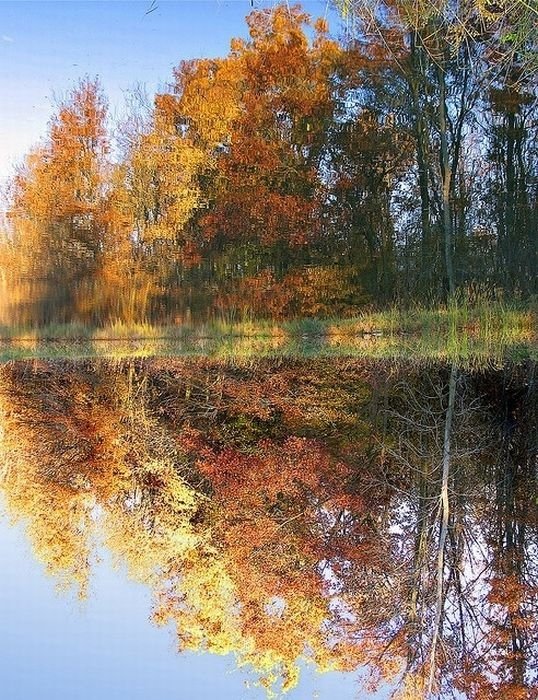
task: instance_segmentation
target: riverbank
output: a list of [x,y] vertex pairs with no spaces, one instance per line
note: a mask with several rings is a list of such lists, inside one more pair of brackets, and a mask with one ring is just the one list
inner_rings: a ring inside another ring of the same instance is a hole
[[359,314],[352,318],[320,319],[310,318],[285,321],[281,323],[265,320],[252,320],[233,323],[221,320],[195,325],[182,324],[168,325],[112,323],[95,328],[79,324],[51,325],[36,329],[0,327],[0,359],[6,361],[20,359],[47,359],[69,357],[211,356],[241,359],[245,358],[289,356],[345,356],[390,359],[446,360],[466,364],[481,365],[510,358],[519,359],[536,357],[538,351],[537,316],[533,309],[497,304],[483,306],[454,305],[432,309],[417,308],[404,310],[394,308],[380,312]]
[[81,341],[149,340],[170,339],[178,340],[215,339],[228,337],[243,338],[300,338],[306,336],[320,336],[333,337],[435,334],[456,333],[483,340],[496,338],[500,340],[531,341],[537,337],[538,314],[535,308],[500,303],[492,304],[483,303],[479,305],[456,304],[430,309],[418,306],[410,309],[401,309],[394,307],[381,311],[360,313],[350,318],[304,318],[281,321],[258,319],[236,321],[217,319],[202,323],[157,324],[149,322],[129,323],[117,321],[94,326],[74,322],[66,324],[50,324],[42,327],[0,326],[0,340]]

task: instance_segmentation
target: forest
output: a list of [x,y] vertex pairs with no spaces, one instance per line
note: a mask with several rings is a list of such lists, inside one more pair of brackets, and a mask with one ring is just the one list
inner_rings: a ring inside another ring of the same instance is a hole
[[452,299],[530,302],[537,294],[538,166],[536,56],[536,3],[470,3],[466,14],[448,12],[447,6],[386,0],[375,5],[344,0],[338,4],[351,29],[340,39],[333,38],[324,20],[310,18],[299,6],[281,5],[251,12],[246,19],[249,39],[232,39],[227,56],[181,61],[167,89],[151,98],[133,89],[123,117],[112,124],[100,81],[86,76],[57,107],[43,139],[26,157],[8,186],[5,220],[0,230],[0,324],[31,327],[74,322],[97,326],[114,321],[176,324],[213,318],[238,319],[261,318],[348,317],[365,308],[378,309],[394,304],[436,306]]

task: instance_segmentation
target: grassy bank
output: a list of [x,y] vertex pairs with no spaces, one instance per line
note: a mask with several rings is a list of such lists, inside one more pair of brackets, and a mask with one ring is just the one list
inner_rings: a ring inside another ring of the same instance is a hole
[[241,338],[300,338],[305,336],[350,337],[376,335],[464,334],[474,338],[522,341],[531,341],[536,339],[537,314],[534,308],[499,303],[471,306],[454,303],[449,306],[430,309],[419,307],[404,310],[394,307],[383,311],[362,313],[350,318],[330,318],[326,319],[306,318],[278,322],[264,319],[233,322],[217,319],[206,323],[161,325],[148,322],[129,324],[120,321],[93,327],[78,323],[52,324],[37,328],[14,326],[0,326],[0,340],[79,341],[151,340],[168,339],[186,340],[230,337]]
[[37,329],[13,328],[0,328],[0,361],[37,358],[43,359],[93,357],[209,356],[227,358],[346,356],[391,360],[455,361],[463,365],[481,366],[506,359],[538,358],[537,315],[532,309],[520,309],[499,304],[470,307],[459,305],[431,310],[419,308],[404,311],[394,308],[381,312],[360,314],[353,318],[339,319],[299,319],[277,323],[263,320],[234,323],[219,321],[197,325],[158,326],[147,323],[130,325],[117,322],[97,328],[74,324],[49,326]]
[[339,319],[298,319],[278,323],[264,320],[230,323],[219,321],[196,325],[111,324],[96,328],[78,324],[52,325],[36,329],[0,327],[0,360],[65,357],[108,357],[193,355],[242,358],[272,356],[350,356],[389,359],[453,360],[466,364],[481,364],[509,357],[516,358],[537,357],[537,315],[533,309],[497,304],[471,307],[454,304],[432,310],[421,308],[402,310],[395,308],[380,312],[360,314],[353,318]]

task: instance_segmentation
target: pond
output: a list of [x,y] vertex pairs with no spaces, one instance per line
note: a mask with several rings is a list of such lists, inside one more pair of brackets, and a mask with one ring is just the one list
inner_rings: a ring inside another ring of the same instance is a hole
[[536,362],[531,358],[469,363],[314,354],[310,357],[97,357],[25,359],[0,364],[0,544],[6,572],[0,600],[6,648],[2,664],[7,697],[14,700],[45,694],[56,699],[110,697],[151,698],[374,698],[403,697],[530,698],[537,692],[538,624],[538,390]]

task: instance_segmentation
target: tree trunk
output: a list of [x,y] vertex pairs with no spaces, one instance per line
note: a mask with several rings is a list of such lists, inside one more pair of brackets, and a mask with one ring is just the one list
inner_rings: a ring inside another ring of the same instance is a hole
[[439,107],[438,114],[441,151],[442,209],[442,222],[444,242],[444,249],[446,280],[446,286],[449,300],[454,296],[455,286],[453,264],[453,222],[451,200],[452,176],[452,165],[450,161],[448,150],[448,128],[446,98],[446,85],[444,68],[439,64],[437,69],[439,84]]

